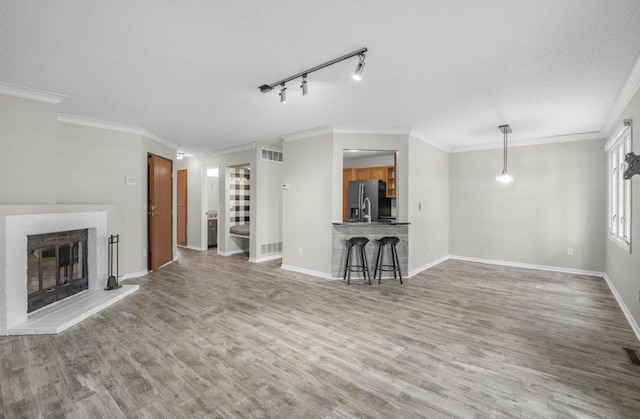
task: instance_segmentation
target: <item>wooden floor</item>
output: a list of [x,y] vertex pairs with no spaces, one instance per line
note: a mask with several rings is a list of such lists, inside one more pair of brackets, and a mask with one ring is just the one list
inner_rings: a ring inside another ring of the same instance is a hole
[[406,281],[403,286],[388,281],[379,287],[317,279],[279,269],[279,262],[247,263],[245,257],[220,257],[211,252],[181,251],[180,261],[136,281],[142,288],[133,295],[57,336],[0,337],[0,416],[12,417],[355,417],[640,417],[640,367],[632,366],[622,348],[640,346],[603,279],[450,260]]

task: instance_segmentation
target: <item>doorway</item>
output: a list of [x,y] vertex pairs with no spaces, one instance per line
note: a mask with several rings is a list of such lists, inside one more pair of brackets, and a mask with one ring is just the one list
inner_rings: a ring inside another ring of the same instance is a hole
[[205,214],[201,225],[202,237],[201,250],[212,250],[218,248],[218,242],[221,238],[218,231],[219,223],[218,215],[220,211],[220,169],[218,165],[215,166],[202,168],[202,203],[201,214]]
[[148,154],[148,270],[154,270],[168,263],[172,260],[172,244],[173,240],[172,233],[172,169],[173,161],[153,154]]

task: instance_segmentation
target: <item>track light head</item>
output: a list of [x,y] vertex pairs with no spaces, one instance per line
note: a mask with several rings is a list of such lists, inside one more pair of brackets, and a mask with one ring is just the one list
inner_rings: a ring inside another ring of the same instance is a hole
[[303,96],[308,94],[308,89],[307,76],[306,74],[302,76],[302,82],[301,87]]
[[363,53],[358,55],[359,59],[356,69],[353,75],[352,76],[354,80],[359,81],[361,80],[361,76],[365,63],[365,54]]
[[284,83],[282,84],[281,85],[281,90],[279,94],[280,96],[280,102],[283,104],[285,104],[287,100],[286,99],[286,92],[287,88],[286,88]]

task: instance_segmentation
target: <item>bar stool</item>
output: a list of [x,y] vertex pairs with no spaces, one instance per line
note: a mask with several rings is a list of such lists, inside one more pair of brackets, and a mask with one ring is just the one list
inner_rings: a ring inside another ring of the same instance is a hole
[[[347,240],[346,239],[347,249],[347,255],[343,279],[347,279],[347,285],[351,284],[350,283],[351,272],[364,272],[364,279],[368,279],[368,284],[371,285],[371,279],[365,249],[366,244],[370,241],[365,237],[353,237]],[[353,258],[352,251],[355,246],[356,250],[356,254],[360,254],[361,265],[353,264]]]
[[[378,275],[378,284],[381,284],[382,271],[393,271],[395,280],[399,275],[400,284],[404,284],[403,283],[396,245],[401,241],[398,237],[392,236],[390,237],[383,237],[375,241],[379,243],[374,272],[374,278]],[[384,247],[389,244],[391,248],[392,264],[384,264]]]

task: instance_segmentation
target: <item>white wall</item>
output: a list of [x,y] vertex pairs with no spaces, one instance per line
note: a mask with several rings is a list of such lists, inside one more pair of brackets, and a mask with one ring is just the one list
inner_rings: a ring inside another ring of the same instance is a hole
[[0,94],[0,204],[50,204],[55,203],[55,177],[51,175],[56,172],[56,124],[57,106],[52,104]]
[[417,138],[409,137],[408,206],[409,219],[411,223],[409,230],[409,272],[421,271],[432,262],[447,255],[449,251],[449,154],[423,142]]
[[[15,214],[17,210],[25,213],[60,212],[59,207],[79,211],[104,209],[108,211],[107,234],[121,234],[120,259],[120,275],[141,273],[147,270],[147,258],[143,254],[147,245],[147,210],[143,207],[147,200],[147,152],[171,159],[175,158],[175,150],[141,135],[100,128],[57,122],[56,106],[32,100],[0,95],[0,135],[3,151],[0,155],[0,204],[9,204],[1,211]],[[125,186],[125,176],[136,178],[136,185]],[[174,221],[174,256],[175,252],[175,225]],[[174,181],[174,209],[175,205],[175,185]],[[1,120],[8,115],[10,120]]]
[[[640,323],[640,303],[638,299],[640,284],[640,175],[636,175],[624,182],[632,182],[632,194],[631,253],[625,251],[609,239],[607,234],[603,235],[606,248],[606,265],[605,270],[607,274],[636,324],[636,334]],[[632,118],[633,130],[632,150],[636,155],[640,154],[640,137],[636,133],[640,132],[638,125],[640,121],[640,90],[635,95],[614,126],[614,130],[620,127],[623,119]],[[601,171],[602,178],[607,178],[607,168]],[[605,155],[602,149],[600,151]]]
[[393,166],[394,162],[393,156],[393,152],[390,152],[390,154],[380,156],[364,157],[354,157],[353,155],[359,153],[345,152],[343,159],[343,168],[365,168],[370,167]]
[[206,177],[207,211],[209,213],[216,213],[216,215],[219,210],[220,194],[220,181],[219,176],[215,177]]
[[[502,169],[502,149],[455,153],[450,154],[450,254],[455,255],[602,272],[605,266],[603,237],[605,232],[605,157],[602,151],[604,140],[591,140],[534,146],[510,147],[508,155],[508,171],[514,178],[513,184],[505,185],[494,180]],[[567,248],[574,248],[574,256],[567,256]]]
[[[334,189],[332,172],[334,156],[332,135],[328,134],[283,143],[282,183],[291,185],[289,189],[282,191],[282,215],[283,265],[325,276],[331,276],[332,265],[331,260],[332,251],[331,246],[332,200]],[[340,163],[342,160],[342,153],[340,149]],[[298,251],[302,248],[302,254]]]
[[[140,135],[65,123],[58,123],[57,155],[56,198],[57,204],[113,204],[118,206],[122,221],[119,232],[108,226],[109,234],[120,234],[120,260],[121,274],[144,272],[147,268],[147,211],[145,205],[147,201],[147,152],[171,159],[175,158],[175,150]],[[136,185],[126,185],[125,176],[136,179]],[[174,183],[174,208],[175,206],[175,181]],[[175,231],[173,232],[175,248]]]
[[[256,148],[256,165],[251,174],[252,178],[255,177],[255,193],[252,195],[256,198],[251,203],[256,208],[251,223],[253,228],[255,228],[255,252],[252,261],[259,261],[269,257],[268,255],[281,254],[280,252],[262,253],[262,244],[278,243],[282,243],[282,173],[283,163],[264,160],[261,157],[261,148],[259,144]],[[269,146],[268,149],[281,151],[281,148],[277,147]]]

